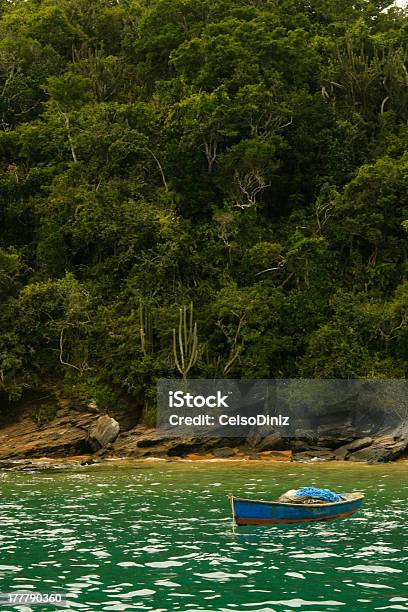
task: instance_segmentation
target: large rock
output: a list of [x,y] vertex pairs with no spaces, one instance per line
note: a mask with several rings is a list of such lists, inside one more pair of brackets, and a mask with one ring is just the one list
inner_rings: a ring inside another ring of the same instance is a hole
[[111,453],[113,456],[133,458],[175,456],[181,456],[196,452],[198,450],[204,450],[204,441],[193,438],[172,438],[162,434],[153,428],[147,428],[139,425],[126,432],[120,433],[112,446]]
[[58,410],[56,417],[40,429],[27,412],[19,417],[13,422],[4,426],[0,430],[0,459],[19,459],[35,457],[63,457],[69,455],[80,455],[88,452],[87,439],[87,432],[95,418],[95,414],[84,412],[77,412],[65,408]]
[[260,440],[260,442],[257,445],[257,451],[259,452],[273,450],[286,450],[288,446],[288,441],[281,437],[275,434],[272,434]]
[[332,449],[337,449],[348,444],[353,442],[354,438],[352,437],[328,436],[323,437],[319,437],[316,443],[316,446],[324,447]]
[[114,419],[108,415],[103,415],[97,419],[95,423],[90,427],[88,438],[88,443],[92,450],[96,451],[115,441],[118,436],[120,429],[119,423]]
[[373,443],[373,439],[370,437],[363,437],[365,438],[361,438],[357,439],[350,443],[345,445],[344,448],[345,448],[350,452],[354,452],[367,447],[371,445]]
[[373,439],[370,437],[366,437],[357,439],[336,449],[335,454],[337,460],[345,460],[350,453],[353,453],[369,446],[373,443]]
[[408,447],[408,439],[394,436],[392,435],[385,435],[378,438],[374,439],[373,443],[349,455],[348,460],[350,461],[374,463],[379,462],[386,462],[394,460],[401,456]]
[[157,457],[186,457],[192,454],[206,454],[213,453],[215,449],[228,448],[233,448],[246,440],[242,438],[235,438],[231,439],[218,437],[204,438],[191,437],[185,438],[170,437],[153,428],[149,429],[141,425],[137,425],[127,432],[121,432],[109,451],[113,456],[134,458]]

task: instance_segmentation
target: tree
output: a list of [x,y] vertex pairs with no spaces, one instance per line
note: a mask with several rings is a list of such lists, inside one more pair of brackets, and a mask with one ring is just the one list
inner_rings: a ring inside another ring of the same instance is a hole
[[245,3],[241,0],[59,0],[0,1],[0,396],[14,399],[41,384],[58,385],[74,397],[98,397],[104,405],[125,401],[137,407],[151,406],[158,377],[253,377],[403,377],[406,373],[407,335],[406,308],[408,164],[406,45],[407,14],[384,0],[289,0]]

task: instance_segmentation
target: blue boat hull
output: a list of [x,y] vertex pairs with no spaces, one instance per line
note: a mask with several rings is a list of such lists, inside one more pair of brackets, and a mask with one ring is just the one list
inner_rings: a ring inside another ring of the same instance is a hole
[[337,503],[313,504],[296,504],[276,502],[268,502],[249,500],[233,497],[230,498],[232,506],[234,518],[237,525],[263,525],[281,523],[304,523],[322,521],[328,521],[336,519],[345,518],[352,515],[362,507],[364,495],[348,495],[345,500]]

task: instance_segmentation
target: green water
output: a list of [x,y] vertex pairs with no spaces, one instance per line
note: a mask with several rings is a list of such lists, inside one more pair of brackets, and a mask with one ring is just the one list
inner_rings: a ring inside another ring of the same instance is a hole
[[[67,592],[69,610],[142,610],[159,612],[176,611],[269,612],[299,609],[311,612],[326,610],[408,610],[408,463],[378,466],[235,463],[140,463],[130,467],[90,467],[76,473],[0,473],[0,546],[0,591],[26,590]],[[256,498],[273,498],[285,490],[304,485],[318,485],[345,491],[356,487],[366,493],[364,511],[347,520],[307,525],[238,528],[233,534],[226,492]],[[3,610],[47,610],[43,606],[3,608]]]

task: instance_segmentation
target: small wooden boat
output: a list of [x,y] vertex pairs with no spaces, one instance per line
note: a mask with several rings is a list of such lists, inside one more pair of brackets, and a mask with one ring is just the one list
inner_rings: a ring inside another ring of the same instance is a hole
[[324,503],[286,503],[278,501],[258,501],[229,496],[234,520],[237,525],[261,525],[293,523],[304,523],[320,521],[327,521],[349,517],[361,508],[363,503],[364,495],[359,492],[355,492],[342,495],[342,500],[338,502]]

